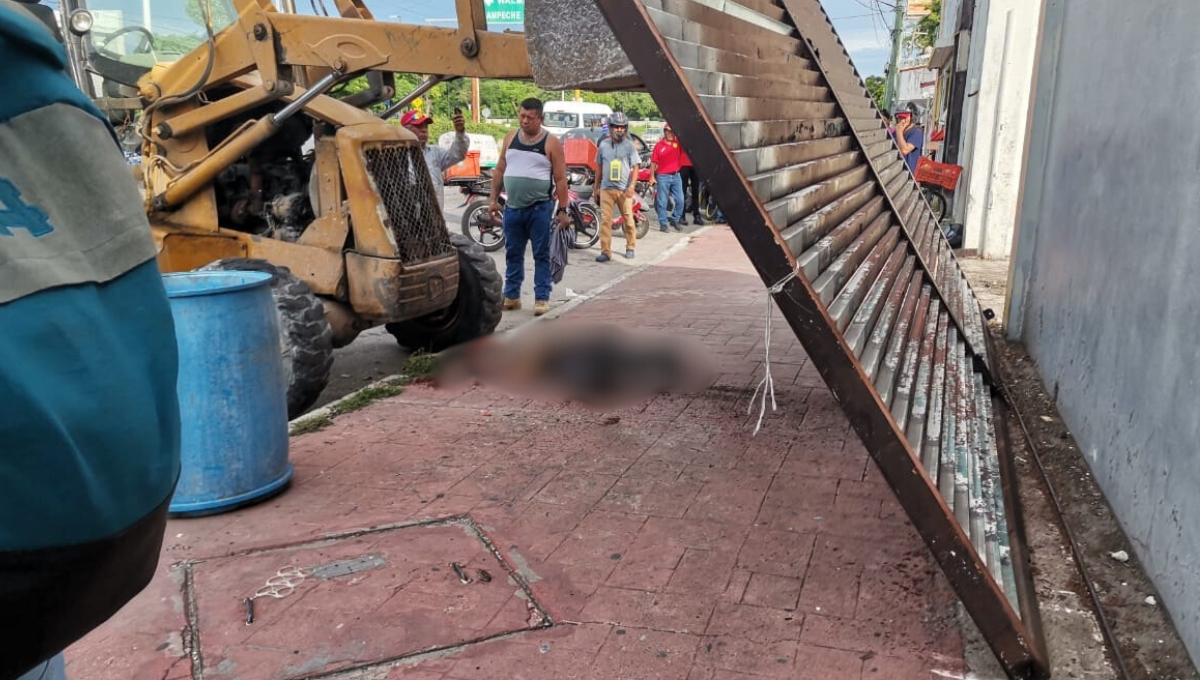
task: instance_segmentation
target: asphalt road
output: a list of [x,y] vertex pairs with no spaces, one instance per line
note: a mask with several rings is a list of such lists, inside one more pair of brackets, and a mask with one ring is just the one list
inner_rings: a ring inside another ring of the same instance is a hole
[[[623,257],[624,241],[622,237],[614,237],[614,254],[618,256],[609,263],[601,264],[593,260],[599,253],[599,245],[590,249],[572,251],[564,282],[555,286],[551,296],[552,308],[577,295],[587,296],[600,287],[634,268],[644,268],[659,255],[682,239],[696,227],[685,227],[683,233],[660,233],[652,216],[650,233],[636,246],[636,259],[627,260]],[[336,351],[329,384],[314,408],[335,400],[374,381],[400,372],[407,355],[382,326],[363,332],[353,343]],[[503,332],[533,320],[533,269],[532,254],[527,252],[525,281],[522,299],[524,303],[522,311],[506,312],[496,332]],[[461,231],[462,197],[457,189],[447,189],[445,195],[445,214],[448,229],[456,233]],[[490,253],[500,273],[504,272],[504,253],[503,249]]]

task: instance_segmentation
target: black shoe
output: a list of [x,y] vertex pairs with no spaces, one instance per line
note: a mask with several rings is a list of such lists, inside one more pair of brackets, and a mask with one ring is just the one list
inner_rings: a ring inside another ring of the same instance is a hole
[[693,221],[694,226],[704,226],[709,223],[700,216],[696,216]]
[[682,227],[681,227],[679,222],[672,222],[671,225],[675,230],[675,231],[680,232],[682,231]]
[[668,227],[666,226],[661,226],[660,229],[660,231],[664,233],[668,233],[669,231]]
[[599,263],[605,263],[610,261],[611,257],[607,254],[602,253],[595,258],[595,261]]
[[634,249],[628,248],[625,252],[625,259],[634,259],[635,255]]
[[685,216],[680,220],[679,224],[682,226],[688,226],[689,222],[686,216]]

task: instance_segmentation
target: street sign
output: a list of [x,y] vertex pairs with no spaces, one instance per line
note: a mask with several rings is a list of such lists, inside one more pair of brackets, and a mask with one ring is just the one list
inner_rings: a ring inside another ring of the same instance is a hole
[[486,21],[490,24],[524,24],[524,0],[484,0]]

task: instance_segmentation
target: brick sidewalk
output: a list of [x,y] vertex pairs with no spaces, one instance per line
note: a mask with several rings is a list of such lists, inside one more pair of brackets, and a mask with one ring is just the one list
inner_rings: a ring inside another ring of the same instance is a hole
[[[387,661],[346,677],[433,680],[750,680],[754,678],[899,679],[963,677],[962,640],[955,618],[954,596],[789,329],[777,315],[772,348],[779,406],[754,439],[746,410],[763,352],[765,292],[729,231],[714,228],[673,257],[569,312],[566,319],[604,321],[700,336],[720,361],[720,383],[701,396],[663,397],[618,413],[600,414],[562,405],[513,399],[476,388],[450,394],[421,387],[337,419],[330,428],[292,440],[295,484],[277,499],[229,515],[170,523],[157,580],[132,605],[67,653],[71,677],[90,680],[227,678],[291,680]],[[280,566],[345,565],[355,559],[359,573],[305,580],[289,598],[257,600],[255,625],[245,625],[243,600]],[[470,583],[462,584],[449,562],[461,563]]]

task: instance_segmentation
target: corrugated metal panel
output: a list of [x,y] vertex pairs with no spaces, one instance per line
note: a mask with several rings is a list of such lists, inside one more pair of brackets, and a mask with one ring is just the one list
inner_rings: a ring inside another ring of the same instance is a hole
[[980,307],[932,214],[883,125],[818,0],[596,0],[631,62],[682,139],[766,285],[783,283],[775,299],[996,654],[1012,677],[1043,677],[1048,668],[1031,591],[1022,546],[1013,547],[1008,527],[1020,525],[1002,476],[1007,453],[997,442],[990,387],[993,383]]

